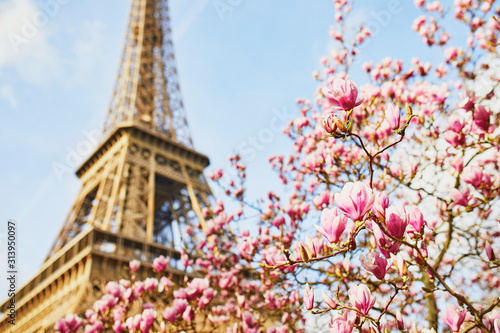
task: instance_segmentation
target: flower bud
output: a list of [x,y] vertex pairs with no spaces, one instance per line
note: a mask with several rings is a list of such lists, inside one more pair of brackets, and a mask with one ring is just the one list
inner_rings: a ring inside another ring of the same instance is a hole
[[339,119],[335,115],[333,120],[338,129],[343,133],[347,133],[348,132],[347,128],[343,122]]
[[310,259],[307,251],[302,243],[300,243],[300,247],[299,245],[301,257],[304,262],[308,262]]
[[314,304],[314,293],[312,289],[310,287],[308,283],[304,291],[303,300],[305,306],[307,310],[311,310],[313,308]]
[[327,294],[323,291],[322,290],[322,295],[325,302],[331,309],[335,309],[337,306],[337,305],[333,299]]
[[325,131],[330,134],[336,132],[337,128],[337,126],[334,119],[337,117],[332,113],[322,120],[322,126]]
[[409,122],[409,120],[410,120],[413,114],[412,107],[407,103],[406,102],[405,109],[406,116]]
[[400,111],[399,107],[395,106],[392,104],[388,104],[385,111],[385,117],[390,126],[392,130],[398,130],[400,126]]
[[486,242],[485,248],[486,254],[489,260],[491,261],[495,261],[496,259],[495,253],[494,252],[489,242]]

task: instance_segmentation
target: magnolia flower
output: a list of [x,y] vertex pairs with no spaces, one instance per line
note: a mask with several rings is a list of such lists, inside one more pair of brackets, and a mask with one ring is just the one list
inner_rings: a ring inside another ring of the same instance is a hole
[[137,272],[137,271],[140,267],[140,261],[133,259],[135,260],[130,261],[129,266],[131,273],[133,273]]
[[408,218],[404,208],[400,207],[392,206],[387,208],[385,213],[386,219],[387,232],[392,236],[399,239],[404,237],[405,232],[408,225]]
[[365,259],[365,255],[361,255],[359,260],[364,268],[370,273],[374,275],[377,279],[381,280],[384,278],[387,271],[388,264],[387,260],[382,257],[376,252],[371,251]]
[[385,211],[389,206],[389,200],[387,194],[384,192],[377,192],[375,195],[375,200],[371,210],[379,219],[385,219]]
[[452,197],[453,202],[450,206],[450,208],[456,206],[462,206],[467,207],[469,202],[472,198],[473,197],[470,193],[470,190],[467,186],[463,191],[453,188],[450,193],[451,199]]
[[311,310],[313,308],[314,302],[314,293],[312,289],[310,287],[308,283],[305,288],[303,298],[304,304],[307,310]]
[[321,214],[320,220],[321,222],[321,227],[315,224],[315,227],[319,233],[323,235],[330,243],[338,243],[346,227],[347,222],[347,218],[343,216],[339,216],[336,209],[324,209]]
[[155,278],[147,278],[144,282],[144,288],[150,292],[154,290],[158,287],[158,280]]
[[386,121],[390,124],[391,129],[395,130],[399,129],[400,125],[400,120],[401,116],[399,107],[395,106],[392,103],[387,105],[385,112],[385,117]]
[[153,268],[156,272],[160,272],[164,270],[168,267],[170,259],[168,256],[167,258],[162,255],[154,259],[153,264]]
[[57,332],[62,333],[70,333],[77,332],[82,325],[82,320],[76,315],[72,314],[68,314],[65,318],[59,319],[56,323],[54,328]]
[[353,221],[361,220],[366,213],[372,208],[375,200],[375,196],[372,191],[365,183],[359,182],[353,183],[348,181],[344,186],[341,192],[335,194],[335,202],[339,208],[346,216],[350,217]]
[[446,310],[446,314],[442,317],[443,321],[450,327],[453,332],[458,332],[460,329],[465,319],[466,315],[466,310],[464,310],[460,311],[459,307],[455,305],[448,305]]
[[114,281],[110,281],[112,282],[108,282],[106,286],[106,292],[111,295],[121,300],[124,292],[125,290],[125,288],[116,282]]
[[172,323],[175,321],[177,313],[176,309],[173,307],[168,307],[164,310],[163,314],[163,318],[171,323]]
[[396,267],[401,276],[403,277],[408,275],[408,270],[406,262],[400,253],[396,255],[391,254],[391,257],[393,261],[393,263]]
[[363,101],[362,99],[356,102],[358,95],[358,90],[355,84],[349,79],[345,80],[340,78],[336,78],[332,81],[331,81],[329,86],[322,89],[323,94],[327,98],[330,103],[335,105],[338,109],[346,111],[352,110],[355,107],[360,105]]
[[482,182],[483,176],[483,171],[481,168],[477,167],[468,167],[463,170],[462,176],[462,180],[466,183],[470,184],[476,188],[480,186]]
[[420,210],[417,206],[411,206],[407,209],[407,213],[409,225],[409,231],[416,233],[420,233],[422,229],[425,224],[425,221],[422,214]]
[[358,285],[352,285],[348,292],[350,301],[353,307],[360,311],[362,313],[366,315],[373,306],[376,300],[376,297],[371,295],[369,288],[363,284]]
[[473,113],[474,125],[482,131],[487,132],[489,128],[491,112],[490,112],[483,106],[481,105],[477,105]]
[[445,132],[444,133],[444,139],[451,145],[455,148],[456,148],[460,145],[464,144],[465,142],[465,136],[462,134],[449,130]]
[[331,309],[335,309],[337,306],[337,304],[335,302],[326,292],[322,291],[322,295],[325,302]]
[[183,299],[175,299],[173,302],[173,308],[174,308],[176,313],[183,313],[186,309],[188,305],[188,304],[187,300]]
[[370,220],[366,222],[367,227],[372,231],[376,242],[382,255],[383,255],[387,258],[389,258],[391,254],[395,254],[399,249],[401,245],[400,243],[394,243],[384,235],[378,224]]
[[337,126],[335,120],[335,116],[333,113],[329,113],[327,117],[322,120],[322,126],[325,131],[330,134],[336,132],[337,130]]
[[194,320],[194,314],[193,310],[191,306],[188,306],[184,312],[182,316],[183,320],[189,323],[190,322],[193,320]]
[[330,332],[335,333],[350,333],[353,331],[354,325],[353,321],[347,319],[347,312],[343,315],[336,314],[332,315],[331,322],[329,326],[330,330]]
[[485,249],[485,251],[489,260],[491,261],[495,261],[496,259],[495,253],[494,252],[489,242],[486,242]]

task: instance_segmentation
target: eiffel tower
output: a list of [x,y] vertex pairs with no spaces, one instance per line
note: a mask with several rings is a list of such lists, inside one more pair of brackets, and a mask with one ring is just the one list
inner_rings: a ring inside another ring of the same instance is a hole
[[[0,332],[26,333],[52,331],[55,321],[69,313],[78,313],[83,309],[91,307],[96,298],[102,294],[106,281],[118,279],[123,276],[124,266],[134,259],[141,260],[143,269],[138,274],[146,275],[154,258],[163,255],[172,257],[170,272],[179,277],[184,273],[176,267],[180,256],[176,242],[183,226],[198,223],[205,227],[202,208],[208,204],[211,193],[202,172],[210,160],[193,149],[180,92],[175,62],[167,0],[133,0],[122,57],[103,132],[105,139],[96,150],[75,172],[83,185],[47,257],[35,277],[17,290],[15,301],[17,311],[15,327],[11,325],[5,315],[0,320]],[[8,299],[0,307],[0,312],[7,313]]]

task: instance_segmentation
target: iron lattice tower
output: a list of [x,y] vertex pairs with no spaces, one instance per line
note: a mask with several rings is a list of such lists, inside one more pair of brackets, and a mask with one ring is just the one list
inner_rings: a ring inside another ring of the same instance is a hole
[[[171,256],[171,272],[180,278],[184,273],[176,268],[176,259],[180,258],[173,230],[182,230],[184,225],[200,222],[204,226],[205,222],[200,210],[209,203],[210,191],[202,171],[209,163],[208,158],[193,149],[180,92],[175,62],[167,0],[133,0],[122,57],[108,113],[103,130],[106,139],[76,172],[82,183],[81,189],[45,261],[36,276],[18,290],[16,295],[17,315],[15,328],[9,324],[6,317],[0,318],[0,332],[43,332],[51,330],[56,320],[68,313],[74,313],[91,306],[94,300],[102,294],[106,281],[120,278],[124,267],[132,259],[141,260],[143,269],[138,275],[146,275],[153,259],[162,254]],[[4,314],[9,299],[0,306]]]

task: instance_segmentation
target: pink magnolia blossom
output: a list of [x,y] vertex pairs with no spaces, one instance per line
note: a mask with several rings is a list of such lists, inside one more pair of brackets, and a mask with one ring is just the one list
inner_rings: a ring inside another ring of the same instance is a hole
[[325,131],[326,132],[330,134],[336,132],[337,130],[337,126],[335,121],[335,117],[336,117],[333,113],[329,113],[322,121],[322,126]]
[[113,332],[118,333],[122,333],[125,329],[126,328],[123,323],[124,322],[119,321],[115,321],[112,328],[113,328]]
[[389,200],[387,194],[384,192],[377,192],[375,195],[375,200],[371,210],[379,219],[385,219],[385,211],[389,206]]
[[481,168],[475,167],[469,167],[464,169],[462,175],[462,179],[464,182],[469,184],[477,188],[481,185],[483,178],[483,171]]
[[405,328],[405,327],[402,314],[401,311],[398,310],[396,313],[396,319],[398,324],[398,328],[401,330],[404,330]]
[[192,308],[192,306],[188,306],[185,310],[182,316],[182,317],[186,322],[190,322],[194,320],[194,312]]
[[314,304],[314,293],[312,289],[310,287],[308,283],[304,291],[303,300],[305,306],[307,310],[311,310],[313,308]]
[[458,172],[461,172],[463,169],[463,157],[461,156],[457,156],[450,162],[450,166]]
[[336,209],[323,209],[320,220],[321,222],[321,226],[315,225],[315,227],[319,233],[323,235],[330,243],[338,243],[346,227],[347,223],[347,218],[339,215]]
[[449,144],[455,148],[456,148],[460,145],[463,145],[465,142],[465,136],[462,134],[449,130],[445,132],[444,133],[444,138]]
[[412,29],[418,32],[425,23],[427,19],[425,15],[422,15],[413,20]]
[[443,321],[450,327],[453,332],[458,332],[460,329],[465,319],[467,310],[464,310],[460,311],[459,307],[455,305],[448,305],[444,316],[442,316]]
[[164,310],[163,314],[163,318],[171,323],[172,323],[175,321],[177,313],[176,309],[173,307],[168,307]]
[[131,272],[133,273],[137,272],[137,271],[140,267],[140,261],[133,259],[135,260],[130,261],[129,266]]
[[278,216],[276,216],[273,220],[273,222],[272,222],[275,227],[278,228],[286,222],[284,216],[280,215]]
[[457,133],[463,132],[462,131],[465,125],[465,122],[464,122],[462,117],[460,117],[457,115],[452,115],[448,120],[447,130],[450,130]]
[[407,209],[407,213],[409,225],[407,231],[413,233],[420,233],[425,224],[425,221],[421,212],[419,208],[418,207],[413,205],[408,208]]
[[450,207],[459,206],[467,207],[469,203],[473,196],[470,194],[470,190],[467,186],[463,191],[453,188],[450,193],[453,202],[450,206]]
[[141,326],[142,331],[149,331],[149,329],[155,321],[156,313],[154,309],[147,309],[145,310],[144,310],[141,316],[142,321]]
[[113,308],[118,301],[118,299],[111,295],[107,294],[105,294],[101,299],[96,301],[94,304],[94,308],[95,312],[102,314],[107,313],[105,312]]
[[306,236],[305,250],[306,250],[309,257],[310,258],[316,258],[321,251],[322,251],[323,243],[319,238],[313,237],[315,238],[311,238],[308,236]]
[[111,295],[121,300],[125,289],[123,286],[114,281],[110,281],[112,282],[107,283],[106,288],[106,292]]
[[[103,331],[104,327],[101,321],[97,321],[90,325],[86,325],[85,328],[84,333],[99,333]],[[130,317],[129,319],[131,319]]]
[[391,103],[386,106],[385,113],[385,117],[386,121],[390,124],[391,129],[395,130],[399,129],[400,125],[400,120],[401,116],[399,107],[395,106]]
[[408,270],[406,262],[400,252],[396,255],[390,254],[394,265],[397,269],[401,276],[403,277],[408,275]]
[[337,305],[333,299],[324,291],[322,291],[322,295],[325,302],[331,309],[335,309],[337,306]]
[[323,94],[327,98],[330,103],[335,105],[340,110],[348,111],[353,109],[364,101],[362,100],[357,101],[358,94],[358,90],[355,84],[351,80],[347,79],[336,78],[332,81],[331,81],[329,86],[322,89]]
[[346,216],[350,217],[353,221],[361,220],[364,216],[373,206],[375,199],[373,192],[365,183],[359,182],[353,183],[348,181],[344,186],[341,192],[335,194],[335,202],[339,208]]
[[155,278],[147,278],[144,282],[144,288],[150,292],[151,292],[157,288],[158,286],[158,280]]
[[490,261],[494,261],[496,260],[496,256],[489,242],[486,242],[485,249],[486,254],[488,258]]
[[474,95],[476,94],[474,93],[467,92],[466,96],[463,98],[459,104],[459,107],[467,111],[472,111],[474,108],[475,102],[476,102],[478,98]]
[[414,0],[414,2],[415,6],[419,7],[423,7],[424,3],[425,5],[425,0]]
[[485,107],[481,105],[477,105],[474,112],[473,116],[474,122],[475,127],[479,129],[484,132],[488,132],[490,121],[491,112],[488,111]]
[[387,260],[382,257],[376,252],[371,251],[367,256],[361,255],[359,260],[364,268],[378,279],[381,280],[385,277],[387,270],[388,264]]
[[162,292],[164,290],[166,290],[172,286],[173,284],[171,280],[164,276],[160,278],[159,285],[159,291]]
[[82,320],[76,315],[72,314],[68,314],[65,318],[59,319],[56,323],[54,328],[57,332],[62,333],[70,333],[77,332],[82,325]]
[[388,234],[398,239],[403,238],[407,227],[409,222],[408,217],[403,207],[390,206],[390,207],[386,209],[386,219],[385,224],[386,222],[387,230]]
[[329,204],[330,200],[330,192],[328,191],[323,191],[322,193],[317,196],[313,199],[313,204],[314,204],[316,208],[320,209],[324,207]]
[[494,327],[495,333],[500,333],[500,319],[498,318],[496,319],[495,319],[494,323]]
[[373,233],[376,242],[382,255],[383,255],[387,258],[389,258],[391,254],[395,254],[399,249],[401,245],[400,243],[394,243],[384,235],[378,224],[370,220],[365,223]]
[[187,307],[188,306],[188,302],[184,299],[175,299],[173,302],[173,306],[177,314],[178,313],[183,313]]
[[162,255],[154,259],[153,264],[153,269],[157,272],[161,272],[167,268],[169,264],[170,259],[168,256],[167,258]]
[[348,320],[347,317],[347,312],[343,314],[345,315],[336,314],[332,315],[331,322],[329,325],[330,331],[330,332],[335,333],[350,333],[352,332],[354,327],[354,323],[352,320]]
[[365,284],[355,285],[351,286],[348,292],[351,305],[362,313],[366,315],[373,306],[376,300],[376,297],[371,295],[369,288]]
[[442,9],[442,4],[438,1],[434,1],[432,2],[427,4],[427,10],[430,11],[441,11]]

